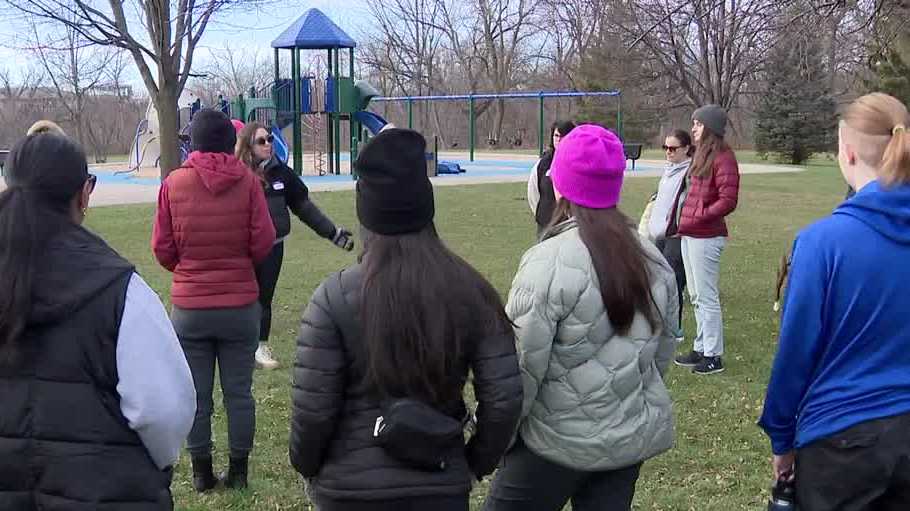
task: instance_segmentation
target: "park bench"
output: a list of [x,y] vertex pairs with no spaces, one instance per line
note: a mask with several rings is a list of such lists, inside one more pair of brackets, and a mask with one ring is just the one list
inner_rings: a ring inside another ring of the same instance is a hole
[[623,144],[623,149],[625,154],[625,158],[632,161],[632,170],[635,170],[635,161],[641,158],[643,144]]
[[2,176],[5,163],[5,161],[9,153],[9,150],[0,150],[0,176]]

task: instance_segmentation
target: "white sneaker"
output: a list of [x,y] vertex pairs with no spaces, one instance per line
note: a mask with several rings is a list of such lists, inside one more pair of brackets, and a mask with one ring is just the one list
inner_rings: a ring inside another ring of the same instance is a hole
[[260,342],[255,354],[255,359],[257,367],[268,370],[276,369],[280,364],[273,357],[270,348],[268,344]]

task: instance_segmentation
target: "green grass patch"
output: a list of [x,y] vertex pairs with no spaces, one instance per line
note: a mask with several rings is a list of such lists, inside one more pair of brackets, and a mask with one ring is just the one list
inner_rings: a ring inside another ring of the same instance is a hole
[[[644,510],[753,510],[763,506],[770,481],[770,450],[766,439],[755,423],[760,413],[771,361],[775,350],[778,319],[772,308],[775,269],[781,254],[788,249],[797,230],[828,213],[842,198],[846,187],[832,163],[819,158],[805,173],[742,176],[739,208],[730,219],[730,241],[723,257],[721,286],[726,328],[726,372],[715,376],[699,377],[674,366],[667,381],[676,405],[676,448],[645,464],[637,489],[634,508]],[[254,384],[258,425],[255,448],[251,461],[251,488],[243,492],[220,491],[201,496],[192,491],[188,458],[182,458],[176,471],[173,489],[178,510],[309,510],[300,479],[289,465],[287,451],[290,391],[289,367],[301,312],[317,285],[329,273],[352,263],[356,255],[342,252],[298,223],[287,243],[284,266],[275,299],[272,347],[283,367],[273,372],[257,371]],[[523,252],[533,243],[535,228],[524,197],[524,183],[437,188],[437,223],[442,236],[453,249],[477,267],[505,295]],[[156,264],[148,247],[154,206],[101,207],[90,211],[87,225],[133,262],[151,285],[167,300],[171,276]],[[315,202],[341,225],[356,226],[352,192],[313,193]],[[627,179],[620,208],[636,221],[645,201],[656,187],[656,179]],[[223,409],[216,405],[215,427],[216,464],[226,466],[226,428]],[[472,509],[479,509],[488,486],[480,484],[472,497]],[[685,324],[689,340],[694,334],[694,321],[688,309]]]

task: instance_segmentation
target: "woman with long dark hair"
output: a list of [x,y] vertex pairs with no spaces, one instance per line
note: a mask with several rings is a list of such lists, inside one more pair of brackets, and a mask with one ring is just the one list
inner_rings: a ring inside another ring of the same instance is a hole
[[672,404],[663,379],[675,347],[677,304],[674,274],[653,244],[640,238],[630,220],[617,209],[626,162],[621,141],[611,132],[597,125],[579,125],[562,141],[550,168],[558,207],[542,241],[524,254],[510,293],[506,312],[516,325],[525,398],[517,443],[508,453],[494,481],[485,509],[490,511],[513,510],[558,511],[571,499],[574,511],[629,510],[642,462],[670,448],[673,442]]
[[551,135],[549,148],[541,157],[533,168],[529,176],[527,197],[538,227],[538,236],[542,233],[549,223],[555,210],[556,202],[553,192],[552,182],[549,176],[550,169],[554,154],[562,138],[568,135],[576,125],[571,121],[557,121],[552,124],[550,131]]
[[195,399],[192,376],[160,299],[136,273],[132,264],[122,258],[100,238],[82,227],[96,179],[88,170],[85,153],[76,143],[61,134],[50,132],[31,135],[17,143],[6,160],[5,177],[8,187],[0,196],[0,414],[0,510],[77,509],[172,510],[171,469],[193,420]]
[[677,224],[677,233],[682,239],[681,247],[688,291],[694,307],[697,331],[692,350],[687,354],[676,357],[675,361],[679,366],[692,367],[693,373],[706,375],[723,372],[724,335],[719,287],[720,258],[726,243],[728,233],[725,217],[735,210],[738,202],[739,180],[738,164],[734,152],[724,140],[728,115],[719,105],[707,105],[693,112],[693,137],[696,149],[687,177],[683,194],[677,202],[678,207],[674,212]]
[[268,344],[271,330],[272,314],[272,302],[282,266],[284,251],[284,241],[291,232],[291,220],[289,211],[293,213],[317,234],[343,250],[350,251],[354,245],[351,233],[342,227],[337,227],[310,199],[308,189],[301,179],[283,162],[273,155],[273,136],[262,124],[251,122],[242,127],[238,134],[235,155],[257,175],[262,183],[271,218],[275,228],[277,238],[268,257],[255,268],[259,289],[259,301],[262,311],[259,335],[259,342],[255,357],[257,365],[264,369],[274,369],[279,366]]
[[[349,510],[467,510],[472,481],[491,473],[511,439],[521,406],[521,387],[512,329],[497,292],[475,269],[445,246],[434,227],[434,199],[424,156],[426,142],[418,132],[394,128],[383,131],[368,144],[357,159],[357,212],[365,235],[361,263],[332,275],[317,289],[303,317],[294,372],[290,456],[294,468],[307,479],[310,497],[320,511]],[[476,432],[465,446],[462,428],[471,416],[462,397],[470,370],[477,404]]]

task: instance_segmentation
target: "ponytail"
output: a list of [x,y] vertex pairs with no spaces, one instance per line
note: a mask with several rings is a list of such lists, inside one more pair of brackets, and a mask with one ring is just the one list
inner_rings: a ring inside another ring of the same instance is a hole
[[859,155],[865,162],[875,168],[879,179],[885,186],[898,185],[910,183],[910,134],[907,129],[910,125],[910,114],[906,105],[892,96],[882,93],[873,93],[861,97],[852,103],[844,112],[843,121],[850,129],[869,137]]
[[28,321],[32,307],[32,288],[35,276],[35,262],[41,258],[46,242],[64,227],[72,223],[68,216],[68,211],[73,199],[81,189],[88,177],[86,158],[81,148],[69,139],[56,134],[37,134],[22,139],[10,152],[5,170],[8,189],[0,193],[0,291],[0,361],[10,360]]
[[886,185],[910,183],[910,133],[908,133],[906,125],[902,124],[897,124],[892,130],[892,137],[886,148],[883,156],[882,165],[879,171],[879,176]]

